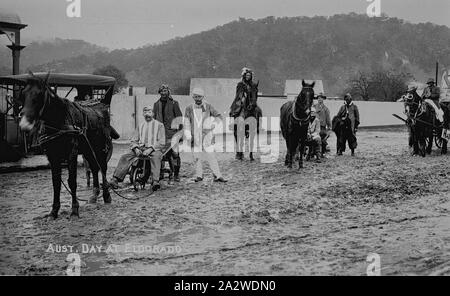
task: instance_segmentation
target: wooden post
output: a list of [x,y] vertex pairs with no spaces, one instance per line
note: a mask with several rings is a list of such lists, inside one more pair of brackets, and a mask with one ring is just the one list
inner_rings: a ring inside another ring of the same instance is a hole
[[436,68],[435,72],[436,70],[435,74],[436,82],[436,86],[440,85],[438,83],[438,71],[439,65],[437,61],[436,63]]

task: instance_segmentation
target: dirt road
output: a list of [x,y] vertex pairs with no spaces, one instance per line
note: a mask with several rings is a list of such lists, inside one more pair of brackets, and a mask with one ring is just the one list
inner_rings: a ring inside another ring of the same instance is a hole
[[[281,143],[282,155],[277,163],[267,164],[235,161],[232,153],[223,153],[218,156],[222,171],[230,181],[226,184],[214,184],[209,174],[203,183],[192,183],[193,170],[191,155],[183,154],[182,182],[147,197],[145,192],[137,193],[144,198],[134,202],[125,200],[113,194],[113,204],[82,205],[79,220],[69,220],[70,204],[68,192],[63,192],[60,218],[50,222],[41,218],[51,208],[52,192],[50,171],[46,170],[0,175],[0,215],[1,233],[0,274],[41,275],[66,274],[68,250],[57,248],[73,246],[73,252],[78,251],[81,259],[81,275],[361,275],[365,275],[368,264],[367,257],[370,253],[380,254],[381,275],[434,274],[450,275],[450,156],[440,156],[436,150],[427,158],[409,156],[405,131],[360,131],[357,155],[352,157],[347,154],[341,157],[330,156],[324,163],[307,162],[303,171],[289,170],[283,166],[284,142]],[[87,197],[89,192],[85,185],[84,173],[80,168],[78,177],[80,198]],[[111,162],[110,174],[126,146],[117,146]],[[122,194],[134,194],[133,190],[124,188]],[[334,137],[330,145],[334,152]]]

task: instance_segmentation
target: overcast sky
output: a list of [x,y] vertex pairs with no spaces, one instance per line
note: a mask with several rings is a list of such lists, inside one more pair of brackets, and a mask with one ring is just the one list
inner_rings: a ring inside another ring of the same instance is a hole
[[[134,48],[151,43],[158,43],[178,36],[182,36],[206,30],[242,17],[256,19],[268,16],[310,16],[321,15],[328,16],[336,14],[353,12],[360,13],[365,13],[367,7],[370,3],[365,0],[81,0],[81,18],[69,18],[66,14],[66,8],[70,4],[69,0],[1,0],[0,10],[14,11],[20,15],[22,22],[30,25],[22,31],[25,40],[47,39],[57,37],[61,38],[80,39],[113,49],[120,48]],[[450,0],[380,0],[382,12],[390,16],[404,19],[414,23],[425,22],[430,22],[450,27]]]

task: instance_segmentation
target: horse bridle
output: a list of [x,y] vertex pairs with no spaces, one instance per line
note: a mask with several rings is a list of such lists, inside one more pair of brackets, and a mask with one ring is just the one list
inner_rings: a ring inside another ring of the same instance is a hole
[[[295,114],[295,104],[298,98],[298,96],[294,102],[292,109],[292,115],[294,119],[295,120],[299,122],[301,126],[304,123],[309,121],[311,114],[311,107],[307,107],[309,108],[304,111],[308,110],[308,116],[306,118],[302,119],[297,118],[297,116]],[[309,87],[311,86],[307,87],[302,87],[305,89],[313,89],[313,87]]]

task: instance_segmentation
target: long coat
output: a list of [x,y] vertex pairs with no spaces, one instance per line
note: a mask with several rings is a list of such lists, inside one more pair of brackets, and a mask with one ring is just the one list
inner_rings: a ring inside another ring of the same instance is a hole
[[[194,103],[186,107],[185,114],[184,129],[190,132],[192,136],[191,144],[192,148],[196,143],[194,143],[195,137],[195,133],[198,128],[201,128],[203,142],[207,143],[214,144],[214,136],[212,135],[212,131],[211,127],[205,124],[205,120],[208,118],[218,118],[222,119],[222,115],[210,104],[204,101],[201,107],[202,111],[202,127],[195,127],[196,123],[194,112]],[[212,139],[203,139],[208,136]]]
[[[249,83],[241,81],[237,84],[235,98],[230,108],[229,116],[235,118],[242,114],[244,115],[244,119],[252,115],[255,116],[254,111],[255,113],[255,109],[257,102],[257,93],[258,85],[252,81]],[[249,105],[251,110],[247,110],[244,105]],[[249,100],[246,102],[244,101]]]
[[164,110],[161,109],[163,105],[160,99],[154,103],[153,111],[154,113],[154,118],[160,122],[164,124],[166,136],[167,140],[171,140],[176,133],[182,129],[182,113],[178,102],[171,97],[170,96],[167,100]]
[[350,105],[344,104],[340,109],[337,114],[337,117],[342,118],[348,117],[351,121],[351,125],[352,133],[355,134],[355,129],[357,129],[360,123],[359,111],[357,106],[352,102]]

